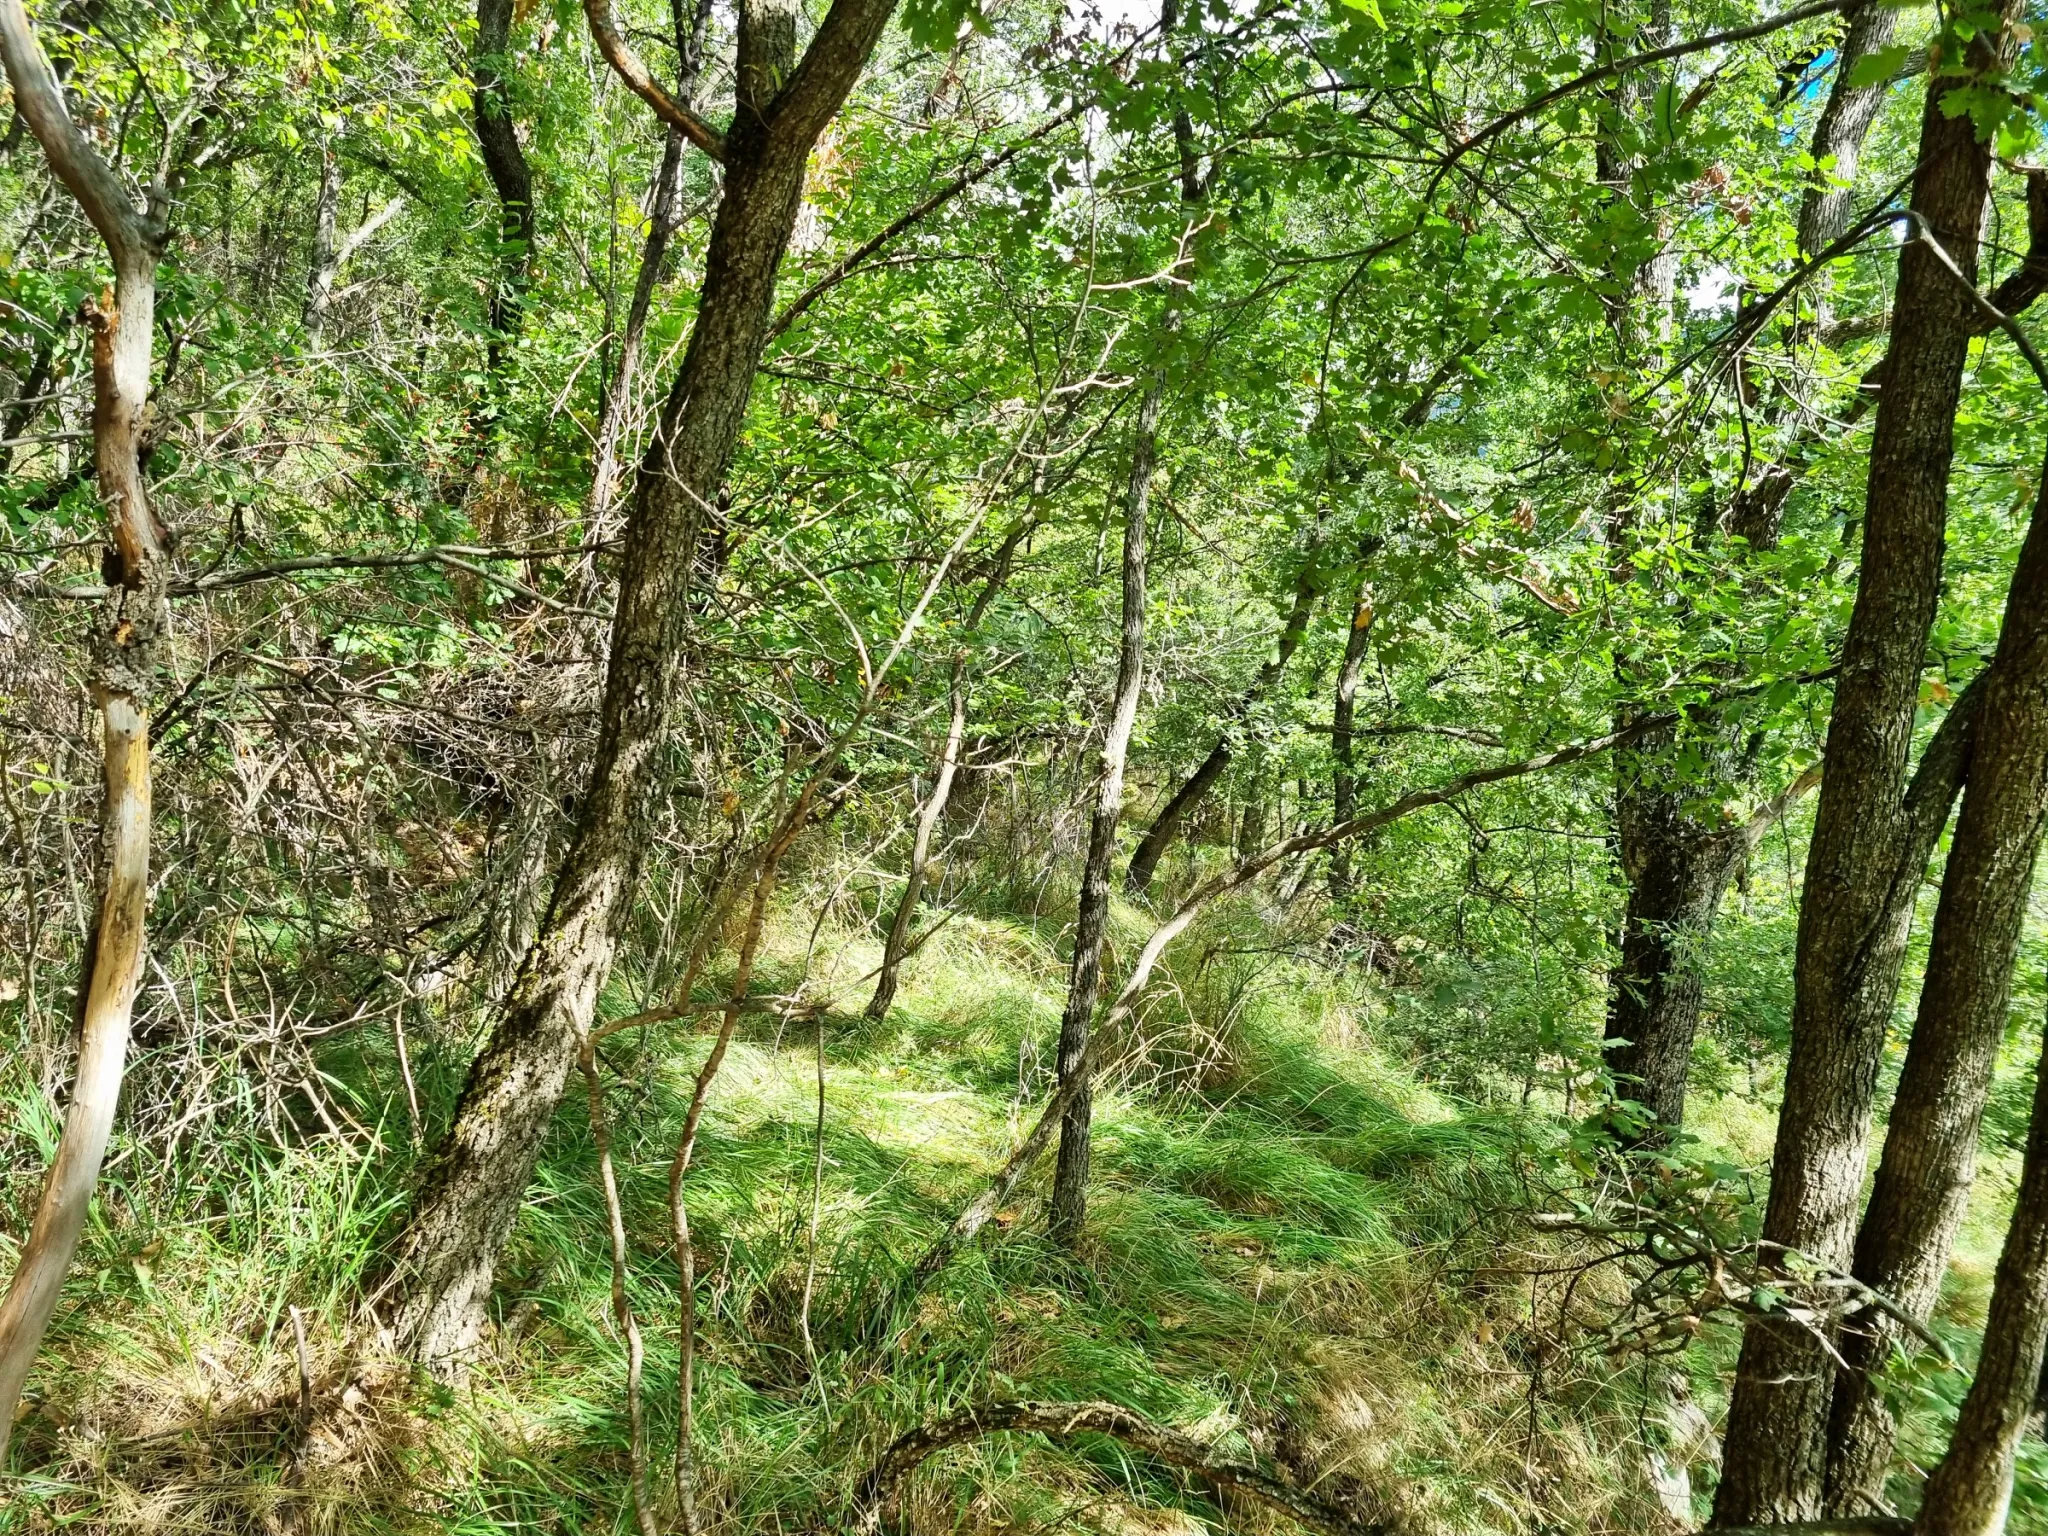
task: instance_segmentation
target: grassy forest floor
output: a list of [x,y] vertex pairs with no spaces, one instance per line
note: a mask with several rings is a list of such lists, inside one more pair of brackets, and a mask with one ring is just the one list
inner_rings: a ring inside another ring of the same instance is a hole
[[[1372,973],[1333,967],[1277,913],[1241,903],[1184,940],[1098,1103],[1095,1190],[1084,1252],[1069,1257],[1041,1237],[1044,1166],[989,1233],[911,1305],[890,1307],[891,1284],[986,1178],[1038,1111],[1064,984],[1057,891],[1030,913],[959,915],[911,962],[896,1010],[880,1025],[859,1017],[877,948],[857,913],[792,904],[779,917],[758,992],[829,999],[818,1016],[748,1015],[719,1083],[688,1187],[701,1271],[698,1443],[711,1531],[827,1530],[884,1447],[905,1430],[984,1398],[1108,1399],[1239,1453],[1255,1451],[1337,1502],[1412,1532],[1641,1532],[1675,1528],[1651,1490],[1646,1452],[1672,1442],[1664,1381],[1681,1372],[1706,1413],[1717,1416],[1733,1339],[1711,1328],[1685,1355],[1612,1364],[1588,1358],[1559,1333],[1554,1281],[1531,1278],[1557,1251],[1529,1234],[1531,1118],[1512,1100],[1480,1108],[1425,1087],[1411,1053],[1386,1030]],[[412,1135],[395,1060],[364,1058],[344,1034],[322,1061],[331,1081],[297,1108],[301,1138],[191,1136],[172,1151],[119,1146],[17,1441],[22,1480],[0,1530],[593,1532],[629,1529],[625,1356],[611,1316],[607,1226],[582,1093],[565,1104],[505,1269],[493,1348],[463,1394],[439,1393],[345,1343],[381,1227],[404,1196]],[[918,1531],[1265,1529],[1269,1523],[1102,1441],[1075,1449],[1001,1435],[941,1455],[917,1479],[911,1508]],[[674,1429],[676,1295],[664,1184],[700,1049],[669,1024],[607,1042],[608,1099],[634,1257],[630,1296],[649,1338],[646,1394],[661,1508]],[[1731,1095],[1702,1105],[1702,1132],[1748,1166],[1768,1157],[1769,1113]],[[413,1042],[424,1117],[451,1103],[470,1046],[452,1035]],[[1995,1222],[1973,1231],[1949,1325],[1965,1327],[1987,1288]],[[302,1419],[291,1308],[303,1315],[314,1390],[310,1424]],[[13,1110],[46,1141],[56,1129],[35,1085],[17,1081]],[[1929,1435],[1960,1385],[1922,1385]],[[1123,911],[1112,939],[1120,952],[1143,930]]]

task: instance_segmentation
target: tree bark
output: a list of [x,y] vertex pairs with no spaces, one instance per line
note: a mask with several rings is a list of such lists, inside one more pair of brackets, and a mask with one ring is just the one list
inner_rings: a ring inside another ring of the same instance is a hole
[[[1900,255],[1894,323],[1871,453],[1861,571],[1837,685],[1800,915],[1792,1041],[1763,1236],[1826,1265],[1845,1264],[1866,1167],[1869,1114],[1916,887],[1934,836],[1902,793],[1926,648],[1939,594],[1954,420],[1972,328],[1973,303],[1924,243],[1914,241]],[[1714,1521],[1724,1525],[1814,1518],[1822,1509],[1832,1362],[1824,1345],[1786,1319],[1756,1318],[1747,1327],[1733,1399]],[[1990,155],[1969,116],[1942,113],[1942,98],[1996,66],[2004,28],[1979,35],[1969,47],[1970,75],[1934,77],[1927,92],[1912,205],[1974,283]]]
[[1947,1451],[1926,1484],[1914,1536],[2000,1536],[2011,1494],[2016,1450],[2032,1413],[2034,1396],[2048,1350],[2048,1052],[2038,1070],[2032,1118],[2015,1209],[1998,1267],[1982,1348]]
[[532,174],[510,111],[504,73],[516,0],[477,0],[477,36],[472,52],[473,126],[482,160],[499,202],[498,271],[490,293],[485,372],[485,397],[478,404],[486,431],[502,409],[505,390],[504,361],[520,330],[536,227]]
[[[656,172],[652,201],[635,286],[619,341],[619,355],[611,379],[607,381],[596,440],[586,537],[593,540],[603,537],[619,479],[619,443],[643,351],[646,325],[668,246],[681,219],[683,155],[688,136],[671,125],[665,131],[662,157]],[[681,4],[675,6],[676,43],[681,71],[677,91],[681,106],[694,109],[711,9],[710,0],[700,0],[686,28]]]
[[1250,685],[1231,710],[1212,750],[1170,799],[1135,850],[1126,875],[1126,888],[1134,895],[1148,894],[1159,862],[1177,836],[1183,821],[1201,802],[1229,766],[1236,752],[1231,733],[1278,681],[1301,642],[1319,594],[1315,580],[1317,551],[1311,549],[1295,586],[1290,609],[1279,638],[1276,656],[1263,664]]
[[[1973,1180],[1980,1124],[2006,1023],[2018,944],[2048,806],[2048,482],[2044,484],[2010,587],[1999,647],[1986,679],[1966,786],[1946,865],[1914,1031],[1891,1113],[1883,1156],[1856,1244],[1854,1274],[1922,1322],[1937,1300]],[[1883,1399],[1880,1373],[1904,1330],[1891,1315],[1871,1311],[1844,1333],[1830,1429],[1827,1501],[1831,1515],[1879,1511],[1897,1426]]]
[[78,1063],[61,1139],[0,1311],[0,1464],[3,1460],[21,1390],[59,1298],[61,1284],[78,1245],[117,1110],[145,940],[150,842],[149,694],[168,578],[169,536],[149,507],[138,457],[149,394],[156,275],[178,145],[170,145],[145,211],[136,210],[117,176],[97,155],[70,116],[61,89],[19,0],[0,0],[0,54],[18,112],[38,141],[51,170],[72,194],[106,245],[115,273],[113,293],[82,307],[92,336],[94,392],[92,425],[96,482],[108,516],[114,572],[90,679],[103,730],[102,883],[83,985]]
[[[1368,650],[1374,611],[1368,595],[1369,582],[1362,578],[1352,607],[1343,658],[1339,670],[1332,713],[1333,795],[1333,819],[1340,824],[1355,817],[1357,783],[1354,734],[1356,697]],[[1330,893],[1333,900],[1342,903],[1354,893],[1349,842],[1332,846],[1329,870]]]
[[[727,169],[691,340],[641,464],[626,534],[599,728],[588,789],[540,931],[490,1041],[474,1064],[449,1131],[427,1167],[392,1252],[393,1333],[419,1360],[456,1372],[478,1341],[496,1260],[517,1215],[542,1137],[559,1101],[613,955],[614,929],[631,896],[693,610],[690,595],[707,531],[702,511],[716,502],[736,443],[770,320],[776,274],[797,213],[808,154],[857,78],[893,8],[893,0],[836,0],[800,63],[790,71],[797,15],[792,0],[751,0],[740,12],[736,117],[719,145]],[[591,0],[593,31],[610,23],[600,0]]]
[[[1130,475],[1126,491],[1122,567],[1122,618],[1117,685],[1099,757],[1097,791],[1079,897],[1068,995],[1061,1022],[1058,1052],[1058,1086],[1070,1095],[1061,1121],[1058,1157],[1047,1217],[1052,1239],[1070,1248],[1077,1242],[1085,1219],[1091,1156],[1092,1093],[1088,1079],[1091,1026],[1100,990],[1100,962],[1110,894],[1110,869],[1122,807],[1126,752],[1135,722],[1143,680],[1146,591],[1146,543],[1150,488],[1156,465],[1158,418],[1167,381],[1162,357],[1145,389],[1135,426]],[[1162,342],[1169,347],[1179,322],[1176,308],[1165,318]]]
[[1896,30],[1897,9],[1880,3],[1863,3],[1854,10],[1838,53],[1834,82],[1809,149],[1817,169],[1803,196],[1796,230],[1800,253],[1809,259],[1846,232],[1862,147],[1887,95],[1890,81],[1856,87],[1849,82],[1859,62],[1889,45]]

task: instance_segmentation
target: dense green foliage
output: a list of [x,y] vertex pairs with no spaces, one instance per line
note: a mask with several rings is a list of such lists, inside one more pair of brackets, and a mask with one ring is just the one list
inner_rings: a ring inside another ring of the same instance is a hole
[[[718,927],[696,1001],[720,999],[741,925],[715,904],[822,753],[843,741],[829,812],[801,835],[773,900],[766,965],[690,1171],[700,1286],[679,1301],[664,1180],[705,1045],[686,1016],[612,1035],[602,1049],[657,1468],[674,1446],[677,1308],[699,1317],[699,1494],[717,1531],[822,1528],[897,1433],[989,1396],[1107,1399],[1290,1469],[1359,1513],[1425,1532],[1665,1529],[1651,1469],[1690,1464],[1703,1516],[1713,1459],[1673,1402],[1723,1410],[1741,1317],[1685,1300],[1638,1331],[1633,1262],[1531,1217],[1597,1210],[1615,1177],[1664,1188],[1675,1220],[1735,1249],[1754,1241],[1788,1041],[1807,801],[1774,807],[1707,944],[1687,1135],[1616,1170],[1630,1111],[1601,1050],[1627,887],[1616,844],[1617,782],[1641,771],[1717,825],[1748,822],[1822,759],[1833,668],[1856,593],[1869,412],[1901,226],[1880,221],[1816,275],[1795,234],[1845,19],[1835,12],[1554,93],[1601,62],[1766,19],[1756,5],[1429,0],[1194,6],[1174,26],[1020,3],[905,11],[815,154],[698,605],[628,934],[599,1011],[617,1021],[672,1000],[704,925]],[[661,130],[595,51],[578,6],[521,4],[501,71],[536,190],[533,250],[512,249],[472,131],[475,16],[438,0],[54,0],[34,20],[95,147],[125,168],[181,157],[160,286],[148,476],[182,582],[159,677],[150,950],[116,1145],[20,1430],[0,1530],[630,1530],[625,1384],[592,1128],[573,1082],[499,1279],[492,1355],[455,1395],[409,1375],[374,1346],[376,1258],[517,966],[581,805],[630,490],[593,517],[591,465],[641,253]],[[9,861],[0,876],[0,1233],[25,1233],[60,1125],[94,868],[99,741],[87,701],[105,515],[90,470],[92,364],[79,304],[111,280],[98,242],[19,122],[0,156],[0,784]],[[1332,698],[1353,626],[1369,627],[1356,724],[1358,809],[1667,711],[1685,712],[1655,764],[1603,754],[1469,793],[1359,838],[1335,890],[1327,851],[1287,860],[1200,916],[1104,1049],[1090,1236],[1078,1256],[1042,1240],[1037,1179],[920,1298],[892,1288],[1005,1155],[1047,1094],[1096,755],[1117,656],[1119,523],[1140,389],[1164,368],[1145,677],[1122,852],[1221,737],[1234,751],[1147,898],[1119,899],[1106,968],[1120,980],[1154,923],[1205,876],[1334,814]],[[1958,423],[1942,601],[1922,693],[1922,739],[1989,659],[2040,473],[2040,383],[2004,334],[1974,343]],[[911,1501],[917,1530],[1186,1529],[1255,1518],[1105,1441],[1066,1448],[995,1437],[933,1462]],[[1971,1358],[2027,1128],[2048,971],[2048,927],[2029,921],[1966,1234],[1933,1331]],[[690,333],[721,172],[692,150],[624,418],[635,461]],[[1852,185],[1855,219],[1892,205],[1913,167],[1930,43],[1955,48],[1984,17],[1903,9],[1895,45],[1856,68],[1888,93]],[[967,749],[896,1011],[861,1019],[959,668]],[[1997,143],[1986,289],[2026,257],[2039,47],[2026,43],[2012,85],[1964,102]],[[1893,1378],[1907,1427],[1891,1493],[1910,1510],[1969,1377],[1922,1352]],[[1769,544],[1730,533],[1730,514],[1773,465],[1795,476]],[[703,109],[730,112],[734,15],[712,7]],[[2011,1528],[2048,1532],[2048,1455],[2025,1448]],[[317,325],[309,301],[324,186],[345,259]],[[1909,1029],[1939,868],[1921,900],[1885,1083]],[[626,32],[673,79],[669,18],[634,3]],[[320,1411],[300,1421],[291,1308],[306,1316]],[[1300,652],[1260,688],[1289,609],[1313,603]],[[864,244],[958,175],[971,183],[871,251]]]

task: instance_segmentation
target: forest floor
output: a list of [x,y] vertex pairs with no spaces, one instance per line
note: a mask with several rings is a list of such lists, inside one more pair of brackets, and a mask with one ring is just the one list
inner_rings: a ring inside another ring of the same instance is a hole
[[[915,1426],[987,1398],[1109,1399],[1242,1456],[1254,1453],[1358,1514],[1409,1532],[1646,1532],[1675,1528],[1650,1487],[1645,1449],[1669,1442],[1649,1382],[1683,1370],[1706,1412],[1716,1413],[1729,1340],[1710,1334],[1685,1357],[1596,1370],[1565,1349],[1528,1273],[1542,1254],[1517,1221],[1531,1197],[1520,1114],[1463,1105],[1425,1087],[1400,1049],[1377,1033],[1371,979],[1291,947],[1266,915],[1241,906],[1189,937],[1098,1099],[1094,1197],[1083,1251],[1069,1256],[1042,1237],[1043,1167],[986,1234],[909,1306],[890,1306],[893,1284],[1037,1116],[1065,978],[1054,919],[960,915],[911,962],[896,1010],[880,1025],[859,1017],[876,951],[862,924],[780,920],[757,992],[830,998],[818,1018],[747,1015],[718,1085],[687,1188],[699,1262],[698,1492],[713,1532],[829,1529],[889,1441]],[[354,1060],[342,1048],[322,1096],[338,1126],[284,1148],[258,1135],[177,1150],[118,1149],[17,1440],[21,1479],[0,1531],[591,1532],[629,1529],[625,1350],[612,1320],[607,1228],[583,1093],[565,1103],[505,1267],[491,1349],[461,1393],[440,1392],[347,1343],[379,1231],[403,1198],[412,1136],[391,1063]],[[1204,1490],[1105,1441],[1066,1447],[997,1435],[941,1455],[918,1478],[911,1503],[916,1530],[1196,1532],[1219,1519]],[[633,1253],[630,1299],[648,1337],[646,1396],[657,1503],[670,1529],[677,1295],[665,1193],[668,1162],[701,1054],[673,1024],[608,1042],[609,1110]],[[451,1100],[470,1042],[416,1043],[425,1113]],[[1769,1115],[1734,1099],[1707,1119],[1738,1158],[1761,1161]],[[292,1309],[303,1319],[312,1394],[302,1403]],[[1231,1509],[1225,1524],[1263,1530],[1266,1517]],[[1982,1237],[1962,1266],[1989,1272]]]

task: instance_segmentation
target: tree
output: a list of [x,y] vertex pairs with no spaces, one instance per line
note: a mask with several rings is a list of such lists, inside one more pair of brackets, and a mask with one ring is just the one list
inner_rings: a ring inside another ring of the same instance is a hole
[[857,78],[894,7],[894,0],[836,0],[799,61],[796,9],[780,0],[750,0],[740,10],[735,111],[729,130],[719,135],[656,86],[618,38],[602,0],[592,0],[588,15],[602,51],[662,118],[719,160],[726,172],[690,341],[639,469],[624,545],[597,744],[579,815],[544,918],[493,1034],[471,1069],[454,1121],[428,1166],[394,1247],[395,1333],[421,1360],[456,1367],[475,1348],[498,1254],[517,1214],[543,1133],[560,1099],[614,952],[616,929],[642,853],[641,824],[658,783],[657,765],[688,640],[693,587],[719,538],[716,505],[769,329],[777,272],[799,209],[808,154]]
[[0,0],[0,56],[19,112],[56,175],[100,235],[115,273],[111,292],[82,306],[93,350],[92,436],[97,489],[109,521],[108,590],[90,684],[102,725],[101,888],[81,978],[77,1068],[62,1137],[0,1312],[0,1457],[4,1454],[24,1380],[59,1299],[61,1284],[80,1239],[118,1105],[143,951],[149,889],[150,787],[149,711],[158,638],[169,580],[170,537],[151,509],[138,457],[149,400],[157,274],[196,99],[179,119],[165,123],[165,156],[138,209],[128,189],[79,130],[20,0]]
[[[1829,726],[1822,787],[1801,904],[1792,1042],[1763,1231],[1764,1240],[1828,1266],[1845,1264],[1864,1175],[1869,1112],[1900,968],[1912,897],[1953,795],[1905,791],[1925,650],[1939,595],[1954,422],[1975,311],[1972,293],[1991,153],[1972,114],[1944,110],[1945,98],[1997,73],[2009,10],[1998,28],[1979,31],[1967,45],[1967,72],[1931,78],[1923,112],[1911,210],[1947,258],[1922,239],[1904,245],[1865,500],[1861,569]],[[1790,1319],[1756,1319],[1745,1330],[1714,1517],[1720,1525],[1814,1518],[1822,1509],[1832,1368],[1827,1347]]]

